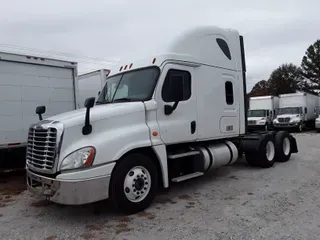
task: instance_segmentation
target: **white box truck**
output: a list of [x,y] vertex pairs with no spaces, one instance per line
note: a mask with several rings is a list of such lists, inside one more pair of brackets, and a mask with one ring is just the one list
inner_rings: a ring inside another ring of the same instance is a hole
[[6,158],[6,154],[10,149],[15,148],[15,151],[24,151],[28,137],[28,130],[31,124],[40,120],[34,110],[39,104],[45,104],[48,110],[44,116],[45,118],[73,110],[77,109],[77,82],[75,81],[77,74],[77,63],[32,56],[28,56],[1,52],[0,55],[0,159],[0,166],[7,165],[4,161],[11,161]]
[[[248,164],[265,168],[273,166],[275,161],[288,161],[292,153],[299,152],[295,138],[286,131],[257,133],[247,134],[246,79],[245,57],[243,39],[237,31],[215,27],[197,27],[183,32],[177,37],[172,36],[171,43],[161,54],[137,61],[131,61],[115,71],[108,77],[105,85],[95,104],[95,98],[88,98],[85,103],[86,108],[50,117],[30,126],[27,155],[27,182],[29,190],[46,197],[50,200],[57,203],[75,205],[88,203],[110,198],[115,206],[123,212],[128,214],[141,211],[149,206],[153,200],[159,187],[168,188],[171,182],[179,182],[201,176],[211,169],[233,164],[244,151]],[[37,112],[41,115],[44,109],[38,107]],[[50,142],[44,141],[43,136],[50,138]]]
[[84,105],[85,99],[89,98],[90,97],[97,97],[102,89],[105,83],[107,77],[110,73],[110,70],[106,69],[102,69],[84,74],[78,76],[78,80],[79,96],[79,101],[82,108]]
[[296,93],[284,94],[279,95],[279,110],[275,119],[273,123],[275,128],[278,129],[294,128],[300,132],[303,131],[304,127],[307,126],[311,128],[315,128],[314,127],[316,116],[314,113],[314,109],[318,106],[318,96],[312,94],[301,92]]
[[276,96],[259,96],[255,97],[251,97],[249,100],[248,122],[248,126],[249,130],[252,129],[263,129],[267,131],[272,127],[274,118],[276,117],[276,111],[279,107],[279,98]]

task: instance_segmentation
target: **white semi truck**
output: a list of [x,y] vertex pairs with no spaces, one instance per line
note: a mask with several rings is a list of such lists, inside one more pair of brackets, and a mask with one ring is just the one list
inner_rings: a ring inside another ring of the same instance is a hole
[[39,120],[33,109],[40,104],[46,104],[47,110],[44,116],[45,118],[73,110],[78,107],[77,96],[77,84],[76,80],[77,72],[77,63],[26,55],[21,55],[1,52],[0,55],[0,168],[5,166],[11,167],[11,159],[7,156],[8,152],[21,152],[25,155],[25,148],[28,138],[28,131],[31,124]]
[[[247,134],[246,85],[246,72],[243,39],[236,30],[227,30],[216,27],[198,27],[184,32],[179,37],[173,37],[171,43],[162,54],[138,61],[131,61],[112,72],[96,102],[94,98],[88,98],[85,104],[86,108],[50,117],[30,126],[27,155],[27,181],[29,190],[46,197],[56,203],[75,205],[89,203],[110,198],[117,208],[128,215],[146,209],[152,202],[159,187],[168,188],[171,182],[180,182],[203,175],[211,169],[233,164],[244,151],[247,162],[251,165],[268,168],[274,165],[275,161],[288,161],[292,153],[298,153],[296,139],[286,131]],[[40,105],[35,111],[40,115],[45,111]]]
[[272,127],[274,118],[276,117],[276,111],[279,107],[279,98],[276,96],[260,96],[256,97],[251,97],[249,100],[248,122],[248,126],[249,130],[252,129],[263,129],[268,130]]
[[78,80],[79,97],[79,101],[82,108],[84,105],[85,99],[86,99],[90,97],[97,97],[105,84],[106,79],[110,72],[110,70],[106,69],[100,69],[95,71],[83,74],[78,76],[77,80]]
[[273,124],[276,129],[283,129],[294,128],[301,132],[307,126],[311,128],[314,128],[316,116],[314,113],[314,109],[318,106],[319,103],[318,96],[311,94],[303,92],[296,93],[284,94],[279,95],[279,110],[276,119],[274,119]]

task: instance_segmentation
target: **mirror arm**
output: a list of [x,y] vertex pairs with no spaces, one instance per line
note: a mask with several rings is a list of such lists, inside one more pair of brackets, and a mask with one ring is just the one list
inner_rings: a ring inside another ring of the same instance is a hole
[[174,106],[169,105],[165,105],[164,108],[165,115],[169,115],[172,114],[173,111],[177,108],[179,101],[177,101],[172,105]]
[[173,104],[172,108],[172,112],[177,108],[179,101],[177,101]]
[[92,131],[92,125],[90,123],[90,107],[87,107],[86,111],[85,120],[85,124],[82,129],[82,133],[83,135],[87,135],[91,133]]

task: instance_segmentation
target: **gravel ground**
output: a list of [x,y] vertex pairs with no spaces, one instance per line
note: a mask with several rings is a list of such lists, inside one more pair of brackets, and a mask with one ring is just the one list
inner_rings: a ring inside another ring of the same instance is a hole
[[174,184],[169,190],[164,191],[158,195],[154,204],[144,212],[127,217],[122,216],[115,212],[107,201],[76,207],[57,205],[32,196],[25,190],[25,186],[21,178],[12,178],[6,183],[0,183],[0,239],[6,240],[13,239],[43,239],[47,240],[70,239],[147,239],[225,239],[229,240],[286,239],[319,239],[320,231],[320,134],[310,133],[296,134],[299,149],[299,153],[293,155],[290,161],[286,163],[278,163],[269,169],[250,168],[243,159],[232,166],[226,168],[214,170],[202,177],[178,184]]

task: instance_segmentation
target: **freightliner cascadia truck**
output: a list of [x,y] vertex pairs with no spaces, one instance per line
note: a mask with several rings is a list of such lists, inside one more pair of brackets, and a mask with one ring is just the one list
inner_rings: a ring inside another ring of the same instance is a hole
[[[286,131],[267,131],[256,133],[247,133],[246,77],[245,56],[243,38],[237,31],[215,27],[196,27],[188,30],[173,38],[163,53],[137,61],[129,61],[117,69],[111,71],[99,96],[85,99],[85,108],[46,118],[30,126],[27,153],[27,181],[29,190],[41,195],[54,202],[69,205],[79,205],[110,198],[114,205],[125,214],[132,214],[148,208],[160,188],[168,188],[172,182],[179,182],[202,176],[213,168],[224,167],[234,163],[243,154],[250,165],[265,168],[273,167],[275,161],[282,162],[288,161],[292,153],[298,152],[296,139]],[[45,110],[45,106],[37,106],[36,111],[40,119]]]

